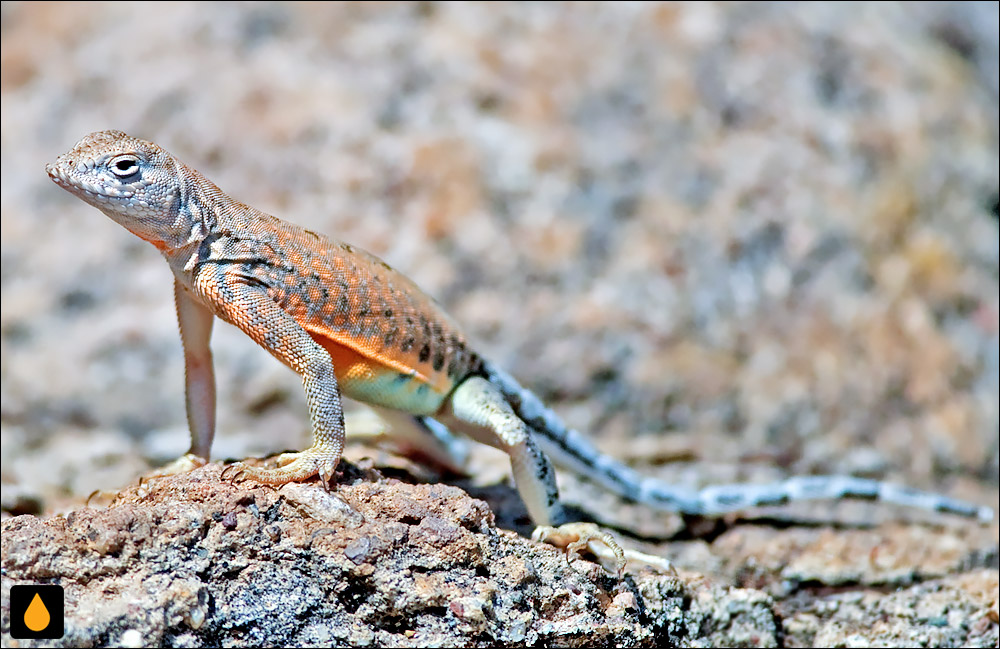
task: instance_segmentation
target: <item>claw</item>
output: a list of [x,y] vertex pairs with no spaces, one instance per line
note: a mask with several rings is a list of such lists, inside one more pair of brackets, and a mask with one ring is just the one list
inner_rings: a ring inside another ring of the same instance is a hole
[[321,463],[318,474],[322,483],[327,491],[332,491],[335,481],[336,465],[328,462]]
[[110,501],[109,505],[113,505],[117,501],[121,494],[121,492],[112,492],[105,490],[95,490],[89,494],[85,502],[85,507],[91,507],[91,502],[95,496],[99,495],[107,498],[110,494]]
[[622,548],[611,534],[603,531],[592,523],[570,523],[558,527],[540,526],[533,532],[532,539],[537,542],[545,542],[565,550],[568,564],[572,564],[573,560],[580,556],[581,552],[585,549],[601,560],[614,561],[617,567],[617,574],[619,578],[623,575],[627,561],[635,561],[649,565],[672,574],[677,573],[668,560],[634,550]]
[[[619,578],[623,573],[626,562],[625,552],[613,537],[609,534],[600,530],[596,525],[589,523],[570,523],[559,527],[541,526],[537,527],[532,536],[533,540],[552,544],[565,550],[568,564],[580,556],[584,548],[600,559],[613,559],[617,567],[617,573]],[[591,544],[598,541],[601,545]]]
[[277,458],[277,462],[283,466],[276,468],[265,468],[254,466],[248,466],[241,461],[223,470],[222,478],[226,480],[230,470],[239,472],[229,478],[232,483],[248,480],[272,486],[278,486],[293,482],[303,482],[318,474],[327,490],[333,489],[335,471],[340,459],[339,454],[331,454],[325,448],[313,448],[297,453],[284,453]]
[[[234,486],[245,479],[245,467],[242,462],[239,462],[226,466],[223,470],[220,476],[221,480],[230,482],[230,484]],[[229,478],[227,478],[227,473],[231,470],[235,470],[235,474]]]

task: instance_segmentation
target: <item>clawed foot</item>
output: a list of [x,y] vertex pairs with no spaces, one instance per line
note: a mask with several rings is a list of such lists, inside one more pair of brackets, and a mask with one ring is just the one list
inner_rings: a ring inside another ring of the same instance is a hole
[[540,526],[535,529],[531,539],[537,542],[545,542],[565,550],[567,554],[567,562],[571,563],[585,549],[600,560],[615,563],[620,578],[628,561],[636,561],[675,575],[675,570],[668,560],[634,550],[622,548],[611,534],[603,531],[594,523],[569,523],[558,527]]
[[191,453],[187,453],[166,465],[149,474],[145,475],[144,479],[156,478],[182,474],[203,466],[207,464],[207,460]]
[[340,459],[340,453],[332,453],[321,449],[311,448],[301,452],[285,453],[275,459],[276,468],[269,468],[250,466],[243,462],[238,462],[225,468],[221,477],[235,483],[251,480],[261,483],[276,486],[294,482],[304,481],[318,474],[328,490],[332,486],[335,471]]

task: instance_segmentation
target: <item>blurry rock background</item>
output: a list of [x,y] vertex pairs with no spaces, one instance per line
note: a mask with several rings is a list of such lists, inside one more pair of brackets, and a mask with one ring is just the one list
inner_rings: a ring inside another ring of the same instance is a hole
[[[481,349],[607,449],[647,472],[690,485],[845,471],[943,492],[998,507],[998,48],[996,3],[898,5],[810,4],[125,3],[3,3],[2,8],[2,201],[2,311],[0,319],[4,507],[15,512],[59,507],[98,488],[114,488],[187,449],[182,363],[168,270],[156,250],[49,182],[43,166],[88,132],[113,127],[156,141],[239,199],[270,213],[367,248],[410,276],[447,307]],[[219,323],[213,336],[220,407],[215,457],[261,455],[308,444],[308,424],[299,379],[234,329]],[[862,520],[898,515],[867,505]],[[822,518],[826,507],[799,509]]]

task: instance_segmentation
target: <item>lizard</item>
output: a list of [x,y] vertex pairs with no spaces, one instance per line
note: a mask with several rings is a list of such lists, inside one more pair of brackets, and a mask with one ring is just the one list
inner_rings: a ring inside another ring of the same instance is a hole
[[185,400],[192,445],[178,465],[192,468],[208,462],[215,430],[216,393],[210,339],[215,317],[233,325],[302,377],[314,442],[307,450],[278,456],[275,468],[236,463],[234,479],[277,485],[318,477],[330,489],[346,440],[341,394],[370,405],[395,429],[405,431],[433,453],[446,453],[446,438],[454,431],[503,450],[509,457],[516,489],[537,529],[535,538],[554,539],[571,551],[596,536],[590,527],[569,522],[559,501],[552,461],[600,484],[626,500],[661,510],[704,516],[796,500],[854,498],[876,500],[990,521],[993,509],[889,483],[845,475],[792,477],[774,484],[725,484],[692,490],[647,477],[601,452],[508,374],[474,350],[460,328],[437,303],[400,272],[364,250],[282,220],[235,200],[198,172],[157,145],[113,129],[89,134],[45,168],[53,181],[161,251],[174,275],[174,294],[185,363]]

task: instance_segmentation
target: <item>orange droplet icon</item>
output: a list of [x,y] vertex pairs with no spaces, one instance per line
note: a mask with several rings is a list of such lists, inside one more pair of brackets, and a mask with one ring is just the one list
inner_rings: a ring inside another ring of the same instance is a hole
[[48,610],[37,592],[33,598],[25,612],[24,621],[26,626],[31,630],[35,632],[40,632],[49,625],[51,618]]

